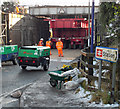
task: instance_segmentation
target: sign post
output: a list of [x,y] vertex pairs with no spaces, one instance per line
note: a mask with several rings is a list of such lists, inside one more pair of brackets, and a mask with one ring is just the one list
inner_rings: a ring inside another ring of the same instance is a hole
[[97,46],[95,52],[95,58],[99,60],[100,60],[99,69],[99,80],[97,81],[99,81],[98,85],[98,89],[101,90],[101,80],[102,66],[102,60],[106,61],[111,62],[113,63],[113,67],[112,82],[112,94],[111,94],[114,99],[114,93],[115,83],[115,79],[116,67],[116,63],[118,59],[118,49],[116,48],[100,47]]
[[98,61],[100,62],[99,65],[99,75],[98,86],[98,90],[101,90],[101,80],[102,68],[102,60]]
[[115,102],[114,101],[114,96],[115,84],[115,78],[116,72],[115,74],[116,70],[116,63],[113,63],[113,67],[112,76],[112,86],[111,99],[111,103]]

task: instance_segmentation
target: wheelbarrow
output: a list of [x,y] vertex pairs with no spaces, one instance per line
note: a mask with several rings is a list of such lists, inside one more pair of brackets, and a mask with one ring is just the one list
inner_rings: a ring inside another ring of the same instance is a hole
[[73,70],[64,71],[63,69],[59,69],[61,70],[51,71],[47,73],[50,75],[50,81],[49,81],[51,86],[54,87],[58,87],[56,88],[61,89],[62,83],[64,83],[68,81],[71,81],[73,77],[77,76],[76,75],[75,72],[71,71]]

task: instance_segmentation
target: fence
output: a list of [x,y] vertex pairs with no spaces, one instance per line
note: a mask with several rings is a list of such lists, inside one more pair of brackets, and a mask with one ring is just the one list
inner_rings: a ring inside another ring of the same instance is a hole
[[[96,72],[99,68],[99,65],[96,64],[95,66],[94,62],[96,62],[95,57],[95,53],[90,53],[89,50],[90,52],[90,48],[85,48],[87,49],[82,49],[80,53],[81,53],[81,56],[78,60],[78,67],[80,71],[81,73],[82,71],[82,75],[88,78],[88,84],[91,84],[92,81],[98,81],[99,76],[98,78],[98,76],[94,76],[94,72],[96,69]],[[102,83],[105,82],[103,88],[104,86],[104,89],[106,84],[106,89],[110,90],[109,91],[113,89],[111,89],[112,79],[112,68],[111,63],[107,62],[111,65],[109,66],[102,65],[102,70],[105,70],[109,72],[109,76],[108,78],[104,78],[102,77],[101,79]],[[120,81],[118,80],[116,80],[116,90],[118,90],[120,86],[119,85]]]

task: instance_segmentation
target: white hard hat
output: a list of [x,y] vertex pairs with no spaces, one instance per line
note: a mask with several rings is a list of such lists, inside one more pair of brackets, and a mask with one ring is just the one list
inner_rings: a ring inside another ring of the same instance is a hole
[[58,40],[61,40],[61,38],[58,38]]
[[43,38],[42,38],[39,40],[43,40]]

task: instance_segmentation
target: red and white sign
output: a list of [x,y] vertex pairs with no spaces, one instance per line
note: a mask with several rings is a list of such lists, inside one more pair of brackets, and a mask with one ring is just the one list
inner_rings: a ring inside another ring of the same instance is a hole
[[102,49],[97,49],[96,54],[97,57],[102,57],[103,51]]
[[96,47],[95,54],[96,59],[107,61],[113,62],[117,62],[118,58],[118,49],[116,48],[100,47]]

